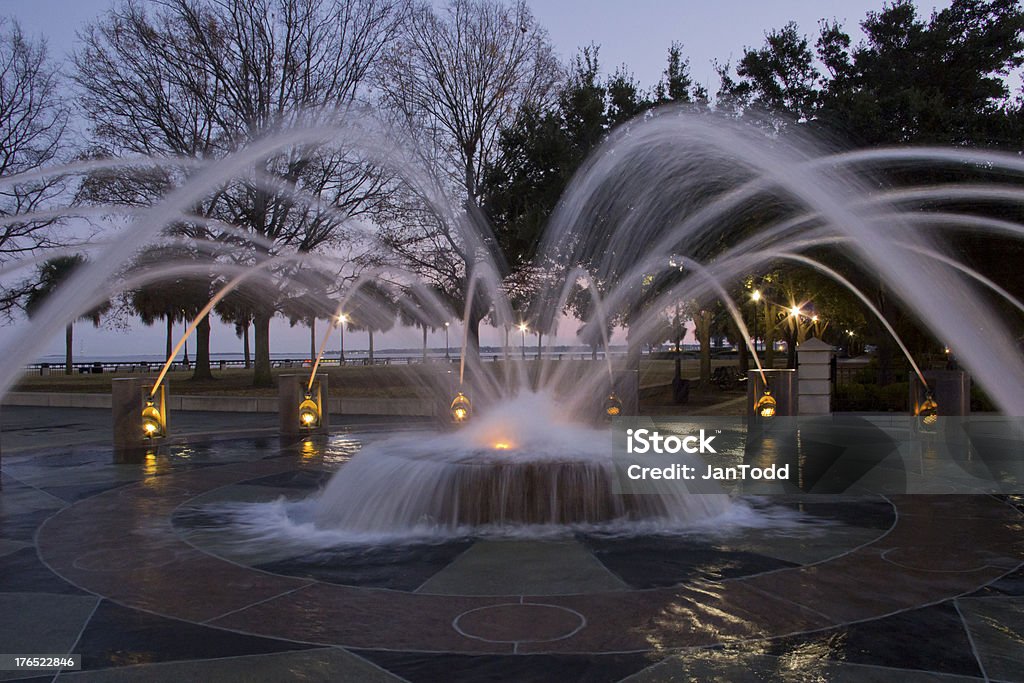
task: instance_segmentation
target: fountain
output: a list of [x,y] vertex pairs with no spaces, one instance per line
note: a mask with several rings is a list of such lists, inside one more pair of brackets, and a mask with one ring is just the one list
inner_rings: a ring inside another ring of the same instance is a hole
[[[318,145],[338,136],[399,173],[426,196],[437,219],[452,225],[466,251],[478,257],[467,277],[465,310],[453,311],[397,265],[363,274],[337,302],[321,301],[318,317],[339,321],[357,300],[374,309],[367,291],[386,271],[389,281],[403,283],[388,295],[432,310],[443,320],[463,318],[465,331],[456,383],[448,374],[417,378],[447,405],[447,416],[459,429],[375,441],[343,467],[315,500],[315,525],[369,534],[411,530],[655,521],[672,528],[721,514],[730,506],[726,495],[689,495],[678,487],[657,495],[620,496],[612,493],[608,429],[591,426],[632,412],[631,396],[621,393],[619,375],[632,372],[633,353],[623,365],[609,359],[607,328],[613,314],[628,314],[633,348],[656,331],[659,314],[683,300],[723,299],[753,356],[763,391],[753,393],[750,411],[767,420],[783,409],[784,396],[769,388],[750,333],[724,285],[782,258],[813,267],[853,291],[888,325],[863,292],[810,252],[825,247],[855,257],[918,315],[921,323],[957,349],[959,358],[1005,415],[1024,411],[1024,364],[1002,317],[968,284],[970,271],[942,251],[941,230],[955,220],[986,231],[1024,235],[1024,225],[945,214],[924,225],[920,205],[942,194],[942,187],[879,194],[870,183],[872,169],[892,164],[982,164],[1020,177],[1024,161],[1001,153],[925,148],[825,154],[819,142],[797,132],[768,141],[756,127],[668,108],[612,136],[573,181],[542,240],[536,267],[549,284],[531,305],[529,319],[549,321],[547,343],[556,338],[560,313],[576,288],[589,289],[596,305],[586,325],[601,330],[606,362],[586,367],[541,355],[534,366],[505,350],[505,363],[483,364],[467,338],[475,300],[486,302],[497,328],[525,325],[502,287],[500,258],[477,218],[452,209],[388,131],[369,123],[282,131],[223,160],[195,168],[192,177],[158,204],[136,215],[124,238],[97,248],[97,255],[5,347],[0,389],[9,389],[34,352],[33,340],[48,336],[120,288],[175,275],[217,272],[230,279],[189,327],[186,336],[215,303],[241,284],[303,290],[305,272],[338,268],[334,258],[297,253],[277,255],[249,268],[215,261],[156,266],[127,283],[109,279],[176,220],[202,221],[188,212],[201,198],[272,154],[297,145]],[[325,396],[315,400],[314,379],[331,330],[327,331],[302,397],[292,396],[296,432],[326,425]],[[997,196],[1003,201],[1024,202],[1024,189],[980,184],[954,190],[961,197]],[[124,164],[92,161],[32,173],[36,175],[80,173]],[[155,436],[160,427],[147,405],[140,423]],[[771,219],[750,227],[752,213],[771,203]],[[292,188],[293,201],[319,207],[319,200]],[[179,160],[132,160],[133,165],[174,165]],[[352,226],[372,240],[372,227]],[[0,178],[0,186],[27,178]]]
[[315,501],[314,523],[323,528],[340,529],[356,534],[456,534],[498,527],[588,525],[646,520],[661,522],[665,528],[680,528],[693,521],[721,514],[728,509],[728,495],[688,495],[684,488],[666,486],[662,496],[614,494],[614,467],[608,430],[572,422],[551,394],[524,392],[450,433],[399,437],[371,443],[339,471]]

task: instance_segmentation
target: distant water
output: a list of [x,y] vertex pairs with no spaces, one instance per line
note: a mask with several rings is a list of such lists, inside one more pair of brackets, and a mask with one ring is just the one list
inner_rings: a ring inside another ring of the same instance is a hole
[[[162,363],[165,359],[164,354],[131,354],[105,355],[95,354],[83,355],[75,353],[74,361],[75,365],[97,362],[108,363]],[[374,355],[377,359],[413,358],[418,359],[422,357],[422,348],[396,349],[375,350]],[[544,349],[544,358],[554,358],[564,354],[583,355],[589,357],[590,351],[589,347],[549,347]],[[300,352],[270,353],[271,360],[306,360],[309,356],[308,351]],[[211,361],[244,361],[244,354],[236,352],[211,352]],[[40,356],[33,363],[63,364],[65,358],[64,353]],[[346,348],[346,360],[361,360],[367,358],[369,352],[363,348],[350,350]],[[503,355],[504,351],[499,347],[482,347],[481,354],[485,356]],[[428,357],[434,359],[444,359],[446,350],[442,349],[428,349]],[[325,353],[325,359],[337,361],[338,356],[337,350],[330,350]],[[611,347],[610,352],[614,355],[624,354],[627,349],[623,347]],[[527,347],[527,358],[536,358],[536,349]],[[517,357],[521,352],[520,347],[513,347],[509,353]],[[458,349],[452,348],[448,354],[455,359],[458,355]],[[189,358],[194,361],[195,355],[190,348]],[[692,349],[684,345],[684,351],[694,351],[697,347]],[[181,361],[183,355],[179,354],[176,360]]]

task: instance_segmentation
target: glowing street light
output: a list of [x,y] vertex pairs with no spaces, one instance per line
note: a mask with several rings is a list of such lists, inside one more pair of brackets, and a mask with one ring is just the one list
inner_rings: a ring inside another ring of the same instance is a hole
[[444,322],[446,345],[446,352],[445,356],[446,360],[450,360],[449,332],[450,322]]
[[344,364],[345,362],[344,340],[345,324],[350,321],[348,317],[345,313],[341,313],[338,317],[338,323],[340,330],[340,345],[339,364]]
[[792,317],[798,318],[803,314],[799,306],[794,306],[789,311]]
[[525,349],[525,338],[528,327],[525,322],[521,322],[518,327],[522,335],[522,343],[521,347],[522,351],[522,357],[525,361],[526,356]]
[[755,305],[754,308],[754,332],[753,345],[756,353],[759,335],[758,332],[758,328],[759,308],[757,304],[761,301],[762,295],[759,289],[755,289],[752,294],[751,297]]

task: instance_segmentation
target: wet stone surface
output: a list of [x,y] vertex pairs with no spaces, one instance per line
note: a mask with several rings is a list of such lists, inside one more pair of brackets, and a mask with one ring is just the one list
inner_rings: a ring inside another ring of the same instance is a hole
[[[803,521],[780,529],[752,527],[723,532],[624,537],[590,531],[543,538],[457,538],[414,543],[339,543],[303,548],[236,543],[225,506],[297,502],[321,489],[354,450],[348,441],[282,444],[276,439],[239,439],[174,446],[134,464],[116,464],[102,447],[68,448],[4,456],[0,498],[0,600],[4,641],[83,654],[83,672],[60,674],[58,680],[277,680],[293,674],[320,680],[400,681],[511,680],[549,681],[778,680],[1024,680],[1023,525],[1018,500],[970,497],[748,499],[751,508],[787,510]],[[0,681],[19,676],[2,671]]]

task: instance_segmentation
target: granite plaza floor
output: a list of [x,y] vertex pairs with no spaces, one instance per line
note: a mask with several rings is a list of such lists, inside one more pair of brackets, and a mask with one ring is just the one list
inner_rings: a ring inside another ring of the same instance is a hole
[[[983,496],[787,498],[771,501],[826,524],[806,533],[754,529],[727,536],[609,538],[585,533],[549,540],[454,539],[443,543],[328,548],[300,555],[281,548],[233,545],[212,510],[218,502],[292,500],[314,493],[349,455],[352,441],[342,434],[325,441],[287,443],[262,428],[268,417],[183,416],[182,426],[239,427],[243,432],[171,446],[135,464],[115,464],[103,440],[101,416],[62,410],[64,428],[40,434],[28,409],[4,409],[0,523],[0,648],[4,653],[81,653],[84,670],[43,676],[0,671],[0,680],[435,681],[1005,681],[1024,680],[1024,500]],[[351,425],[359,432],[396,429],[399,425],[374,422]]]

